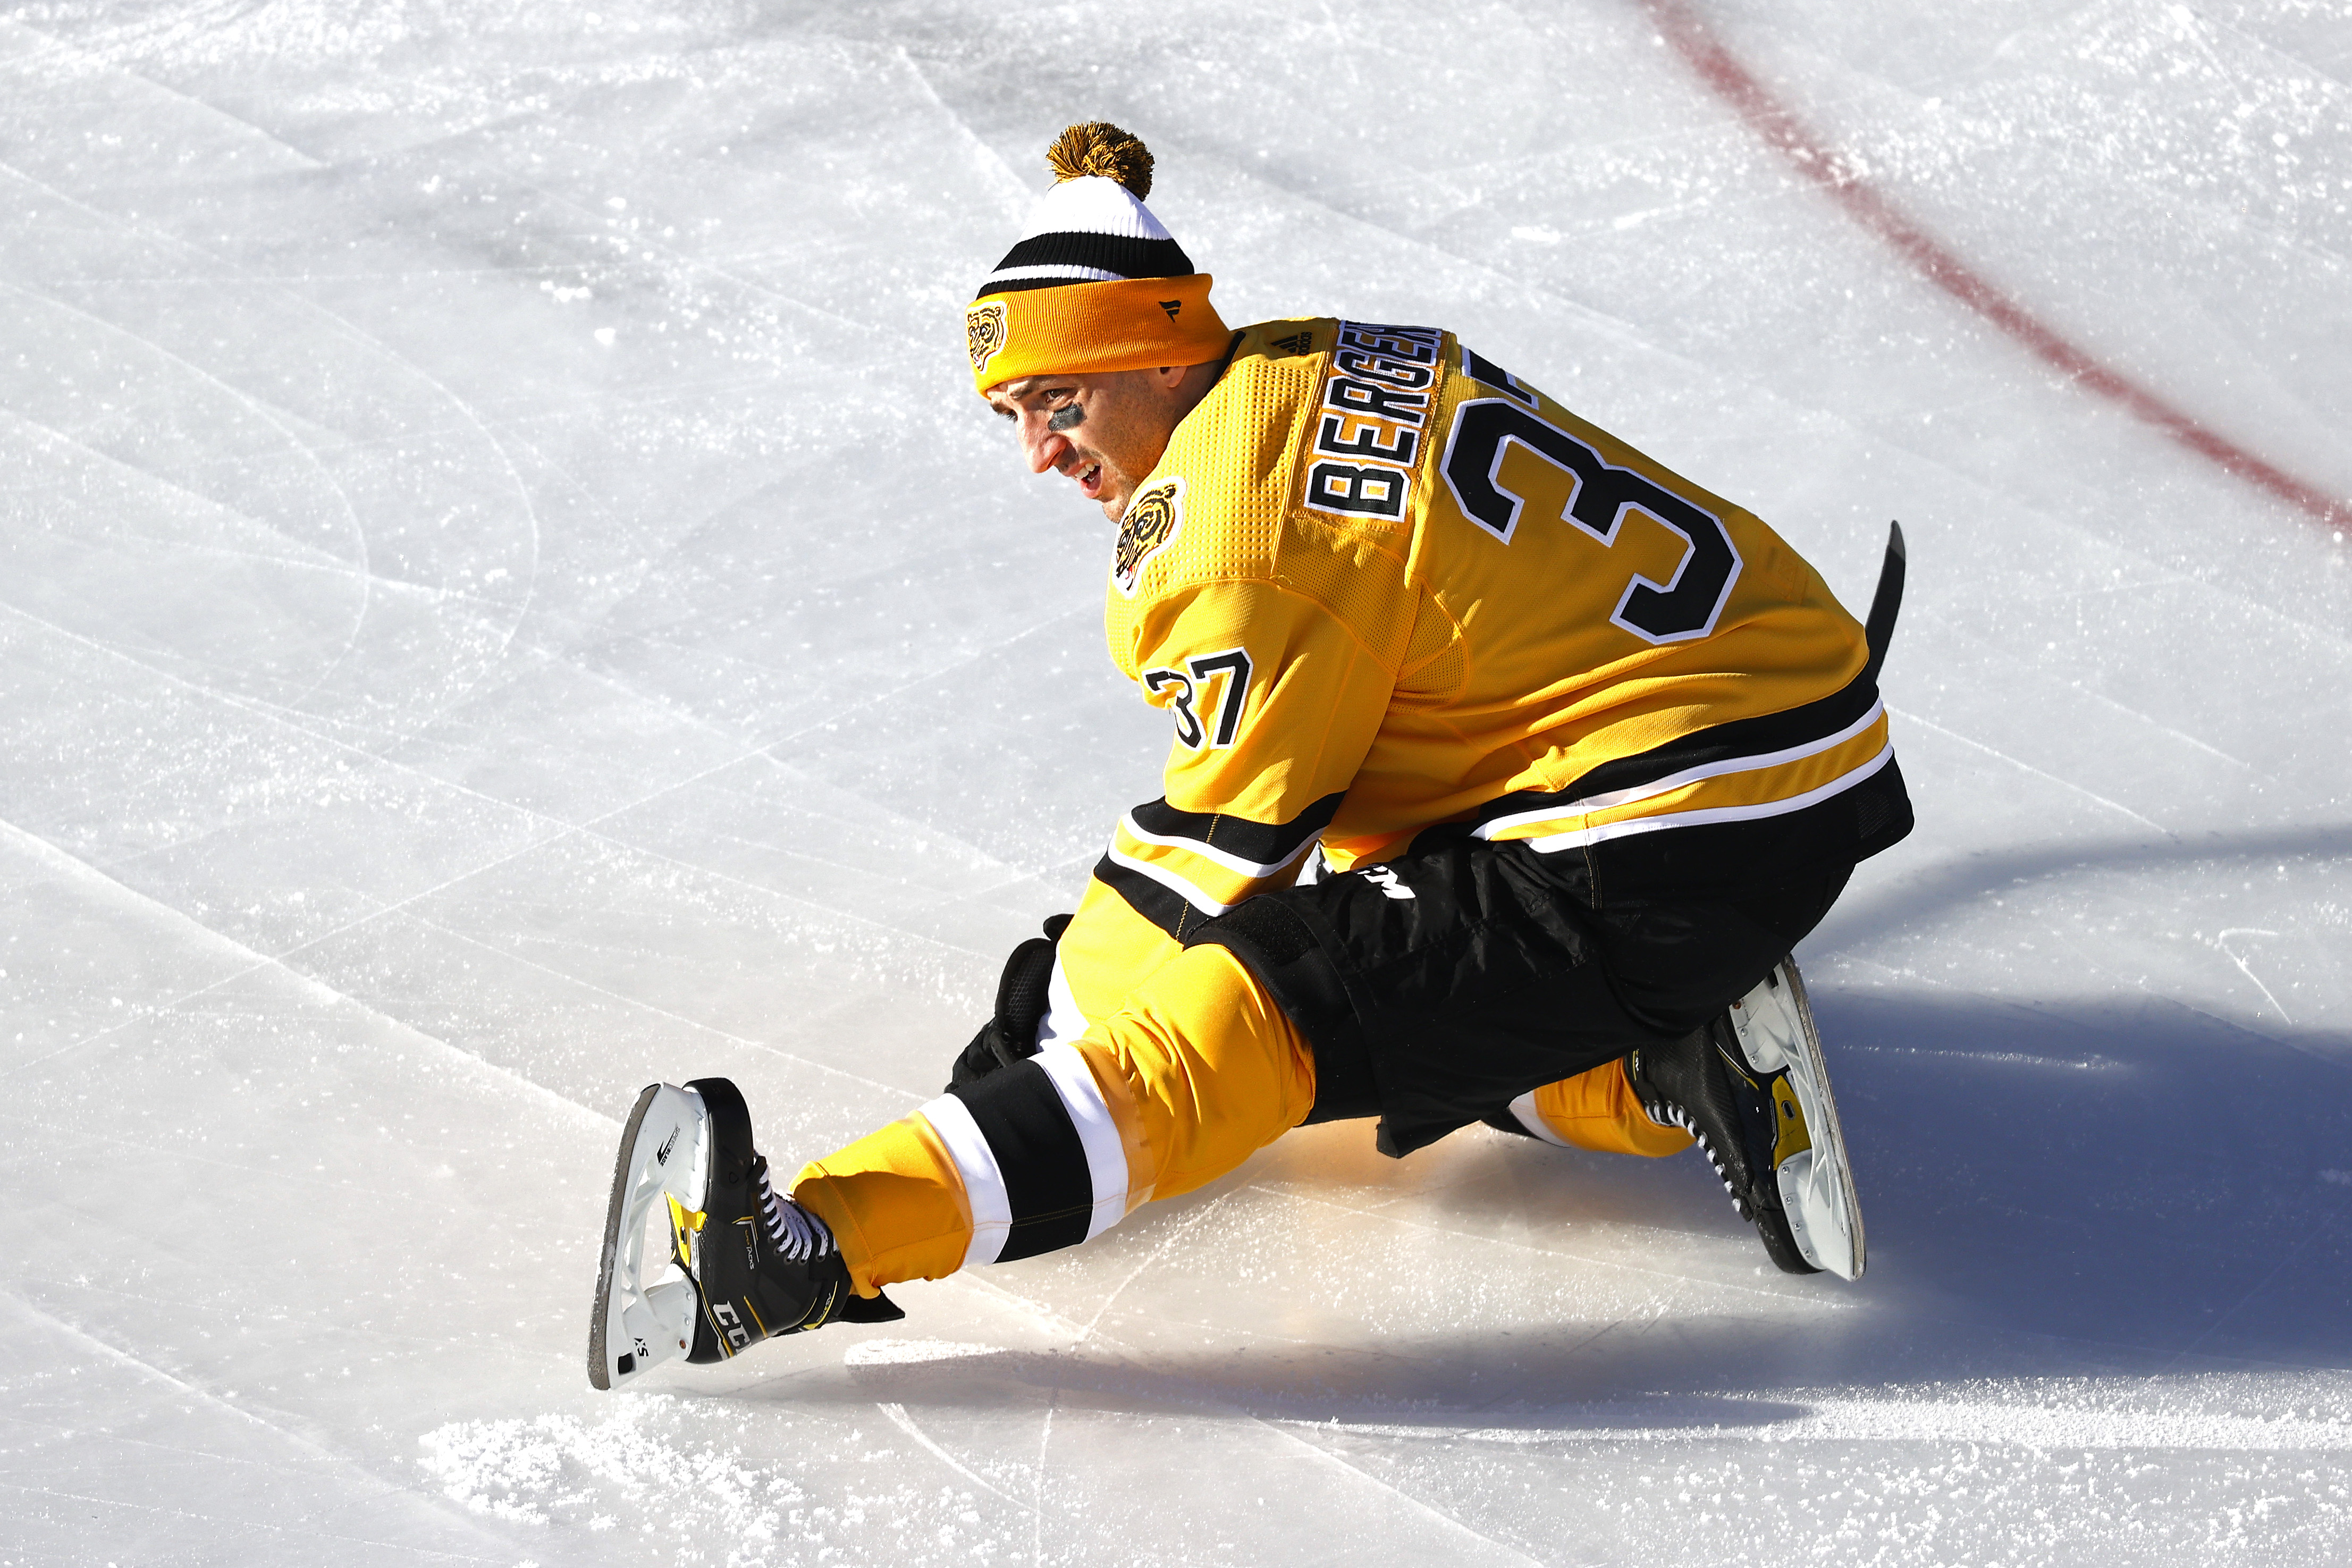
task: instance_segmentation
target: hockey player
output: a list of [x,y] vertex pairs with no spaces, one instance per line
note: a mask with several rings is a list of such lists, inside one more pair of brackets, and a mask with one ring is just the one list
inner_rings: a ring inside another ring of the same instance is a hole
[[[1555,1143],[1659,1157],[1698,1144],[1779,1266],[1859,1275],[1864,1244],[1833,1103],[1790,950],[1830,909],[1857,861],[1896,842],[1912,825],[1865,634],[1808,563],[1759,520],[1638,453],[1438,328],[1300,318],[1228,330],[1186,253],[1147,208],[1152,161],[1133,137],[1102,124],[1072,127],[1048,153],[1057,181],[966,312],[974,387],[1013,427],[1033,471],[1060,474],[1118,523],[1106,599],[1112,658],[1172,725],[1162,796],[1124,816],[1077,908],[1012,955],[992,1018],[954,1064],[949,1090],[913,1113],[801,1168],[787,1194],[775,1189],[740,1097],[724,1079],[647,1089],[623,1135],[592,1331],[590,1377],[603,1388],[677,1355],[715,1361],[780,1332],[898,1316],[882,1288],[1084,1243],[1150,1200],[1197,1188],[1303,1121],[1378,1117],[1378,1147],[1400,1157],[1477,1121]],[[649,1277],[644,1228],[666,1215],[674,1269]]]

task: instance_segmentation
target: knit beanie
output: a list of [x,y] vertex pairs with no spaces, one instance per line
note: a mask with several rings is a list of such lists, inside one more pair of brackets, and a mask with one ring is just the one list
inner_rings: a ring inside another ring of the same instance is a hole
[[978,392],[1034,374],[1117,371],[1205,363],[1223,354],[1231,335],[1208,299],[1213,277],[1201,273],[1141,199],[1150,191],[1153,159],[1140,140],[1106,122],[1069,126],[1047,151],[1047,163],[1058,182],[1039,198],[1022,235],[982,286],[967,311],[968,348]]

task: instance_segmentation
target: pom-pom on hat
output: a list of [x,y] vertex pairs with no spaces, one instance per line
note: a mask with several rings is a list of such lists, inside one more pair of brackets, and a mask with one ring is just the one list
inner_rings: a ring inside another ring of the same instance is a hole
[[1231,335],[1207,299],[1213,278],[1201,273],[1142,200],[1151,188],[1153,158],[1140,140],[1111,124],[1093,122],[1068,127],[1046,152],[1056,184],[1039,198],[1021,236],[983,283],[967,312],[968,345],[977,391],[1034,374],[1133,369],[1204,363],[1223,355]]

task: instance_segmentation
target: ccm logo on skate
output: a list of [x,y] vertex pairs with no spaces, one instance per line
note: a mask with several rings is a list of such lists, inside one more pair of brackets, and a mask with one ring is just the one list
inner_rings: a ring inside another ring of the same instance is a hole
[[1358,874],[1380,888],[1384,897],[1393,900],[1413,900],[1417,896],[1412,889],[1402,885],[1394,870],[1390,867],[1383,865],[1367,868]]
[[674,1128],[671,1133],[658,1147],[656,1152],[656,1163],[665,1165],[676,1144],[680,1130]]
[[751,1342],[751,1337],[740,1322],[730,1303],[721,1301],[713,1303],[711,1310],[730,1345],[734,1350],[746,1349]]

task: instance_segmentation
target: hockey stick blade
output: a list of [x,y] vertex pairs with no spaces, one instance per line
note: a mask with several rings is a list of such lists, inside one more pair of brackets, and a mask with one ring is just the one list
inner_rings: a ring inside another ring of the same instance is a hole
[[587,1373],[593,1388],[606,1391],[685,1352],[691,1342],[695,1299],[693,1284],[671,1264],[666,1250],[658,1257],[659,1275],[648,1281],[645,1242],[647,1220],[670,1199],[691,1211],[702,1207],[708,1156],[707,1111],[698,1094],[664,1083],[649,1084],[639,1096],[623,1130],[607,1212],[591,1321]]
[[1866,675],[1874,682],[1885,660],[1900,610],[1907,570],[1907,546],[1899,521],[1892,521],[1879,579],[1866,619],[1864,630],[1867,647]]

